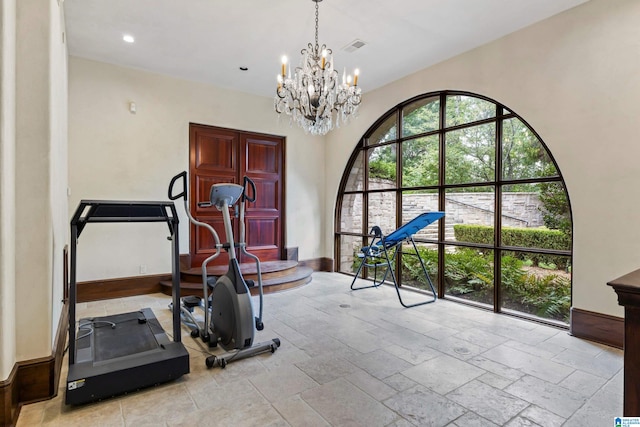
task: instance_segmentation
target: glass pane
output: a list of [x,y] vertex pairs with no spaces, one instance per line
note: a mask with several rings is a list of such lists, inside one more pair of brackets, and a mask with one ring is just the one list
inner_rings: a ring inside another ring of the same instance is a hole
[[340,224],[339,231],[344,232],[363,233],[363,194],[345,194],[343,197],[340,215]]
[[473,97],[461,95],[448,96],[446,100],[446,114],[445,123],[447,127],[468,123],[493,117],[496,115],[496,106],[494,103]]
[[397,129],[396,125],[397,119],[397,111],[395,113],[383,121],[383,122],[377,129],[373,131],[371,135],[367,140],[367,145],[374,145],[389,141],[395,140],[397,137]]
[[[403,245],[402,264],[402,284],[407,285],[421,289],[430,291],[427,280],[420,264],[420,260],[415,256],[415,252],[412,245]],[[438,252],[437,245],[431,244],[417,243],[416,245],[430,280],[437,289],[438,267]]]
[[503,121],[502,164],[502,178],[506,180],[534,178],[555,176],[559,175],[547,151],[541,143],[526,125],[518,119],[514,118]]
[[[504,252],[501,260],[502,290],[502,308],[529,314],[547,319],[557,320],[565,323],[569,323],[569,313],[571,302],[571,274],[570,257],[566,256],[536,254],[524,252]],[[544,257],[548,261],[544,263],[538,260],[538,267],[534,258]]]
[[[570,205],[564,184],[560,182],[538,183],[539,197],[542,204],[542,210],[544,225],[548,228],[554,230],[558,230],[571,237],[572,229],[572,223]],[[571,249],[569,246],[562,249]]]
[[451,184],[494,181],[495,177],[495,123],[491,123],[453,131],[445,133],[446,145],[446,156],[445,167],[447,184]]
[[356,236],[342,235],[340,238],[340,258],[339,271],[341,272],[353,274],[355,273],[359,264],[359,259],[357,256],[362,246],[362,237]]
[[[402,194],[402,224],[405,224],[417,216],[425,212],[438,211],[438,194],[437,190],[422,190],[418,191],[404,191]],[[437,221],[417,232],[414,236],[415,239],[438,240],[438,231],[439,221]]]
[[382,192],[380,193],[370,193],[368,196],[368,231],[374,226],[379,226],[383,234],[385,235],[389,234],[396,229],[396,192]]
[[439,97],[430,97],[419,100],[404,107],[402,111],[402,136],[405,137],[427,132],[439,129]]
[[493,251],[459,247],[448,247],[445,251],[445,294],[476,302],[493,306],[494,281],[493,266]]
[[509,185],[503,187],[502,200],[502,245],[507,246],[561,250],[571,250],[571,219],[568,200],[562,183],[556,182],[547,183]]
[[407,187],[430,186],[438,184],[439,170],[439,142],[437,134],[431,136],[405,141],[402,144],[402,186]]
[[369,190],[384,188],[396,188],[396,165],[397,153],[396,144],[392,144],[373,148],[368,150]]
[[364,152],[360,151],[348,175],[347,182],[345,187],[345,191],[363,191],[364,173],[364,168],[363,164]]
[[447,189],[445,196],[445,240],[493,245],[494,241],[494,233],[493,228],[494,222],[495,194],[492,187],[471,187],[456,189]]
[[539,227],[544,225],[542,210],[543,206],[539,196],[540,191],[539,184],[518,184],[514,185],[506,185],[502,187],[502,223],[503,227],[516,227],[522,228]]

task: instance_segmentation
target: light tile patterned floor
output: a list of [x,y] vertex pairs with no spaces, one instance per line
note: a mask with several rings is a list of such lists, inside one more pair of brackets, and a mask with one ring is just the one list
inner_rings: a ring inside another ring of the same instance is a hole
[[[283,343],[279,351],[231,363],[224,369],[205,369],[203,346],[189,336],[186,327],[183,339],[191,354],[191,373],[174,382],[81,407],[64,406],[64,381],[67,369],[63,369],[60,392],[54,400],[23,406],[17,426],[333,426],[546,426],[609,426],[622,412],[623,352],[569,336],[565,331],[441,300],[433,304],[407,309],[401,307],[392,288],[349,291],[350,277],[333,273],[315,273],[312,282],[304,287],[265,296],[265,330],[258,333],[257,342],[279,337]],[[105,315],[150,307],[170,332],[169,296],[157,294],[78,305],[79,316]]]

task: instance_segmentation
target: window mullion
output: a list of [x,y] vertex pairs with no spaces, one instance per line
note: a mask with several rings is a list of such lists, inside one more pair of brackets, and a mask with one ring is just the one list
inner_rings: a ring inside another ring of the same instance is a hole
[[502,307],[502,276],[501,261],[502,253],[500,249],[501,244],[502,224],[502,187],[501,183],[502,179],[502,141],[503,129],[502,108],[497,105],[496,117],[499,117],[496,122],[495,141],[495,176],[496,184],[495,188],[494,229],[494,289],[494,312],[499,313]]
[[[444,133],[446,113],[446,92],[440,94],[439,107],[440,105],[439,116],[439,164],[438,171],[439,175],[438,184],[438,207],[439,211],[445,212],[446,203],[445,196],[445,156],[446,152],[445,141],[445,133]],[[437,292],[439,298],[443,298],[445,293],[445,261],[444,256],[445,248],[444,244],[446,227],[446,217],[440,220],[438,232],[438,285]]]

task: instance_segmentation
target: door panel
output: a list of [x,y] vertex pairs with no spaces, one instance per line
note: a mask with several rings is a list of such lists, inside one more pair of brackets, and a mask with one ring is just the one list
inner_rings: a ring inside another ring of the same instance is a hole
[[250,208],[253,212],[258,211],[265,211],[269,210],[274,212],[278,212],[279,205],[277,187],[278,182],[270,181],[266,181],[262,179],[256,178],[254,182],[256,186],[256,192],[263,197],[257,197],[255,204],[254,202]]
[[269,218],[253,218],[247,220],[247,228],[251,230],[251,234],[247,238],[247,250],[257,256],[262,260],[270,257],[272,253],[278,250],[279,245],[277,233],[279,229],[279,222],[277,219]]
[[240,136],[243,155],[241,161],[245,174],[256,183],[256,201],[246,205],[246,232],[249,251],[254,253],[262,260],[281,260],[284,250],[284,243],[282,227],[283,209],[282,197],[283,191],[282,178],[283,174],[282,167],[284,163],[284,151],[282,138],[250,134]]
[[233,175],[236,171],[237,155],[234,154],[237,150],[237,136],[232,134],[231,135],[224,133],[218,134],[214,134],[210,131],[201,131],[196,131],[195,166],[198,170],[211,170],[219,172],[225,171]]
[[[256,201],[245,205],[247,249],[262,261],[283,259],[284,251],[284,237],[282,224],[284,220],[283,204],[284,150],[284,138],[275,136],[264,135],[194,124],[190,124],[190,206],[195,218],[212,225],[223,243],[227,241],[221,214],[216,208],[204,208],[196,206],[198,202],[208,201],[211,185],[225,182],[242,184],[245,174],[256,183]],[[190,250],[192,266],[200,266],[203,260],[215,252],[213,240],[208,231],[191,225],[190,230]],[[239,240],[239,231],[238,222],[232,209],[231,215],[235,240]],[[228,255],[224,252],[211,265],[228,264]],[[239,262],[250,262],[251,260],[239,256]]]
[[264,139],[246,138],[245,140],[247,145],[246,160],[246,171],[252,173],[279,174],[280,170],[280,166],[278,160],[278,141],[269,141]]
[[[202,260],[215,253],[215,242],[210,232],[204,228],[198,227],[195,235],[196,245],[199,249],[198,254]],[[226,242],[224,223],[223,222],[221,214],[219,218],[208,217],[204,218],[208,224],[212,226],[217,233],[222,243]],[[226,252],[222,251],[220,256],[210,265],[219,265],[228,263],[228,256]],[[192,266],[200,266],[202,262],[201,260],[198,264]]]
[[[212,184],[224,182],[237,183],[238,165],[238,145],[239,141],[237,133],[229,130],[190,124],[190,208],[192,213],[197,220],[210,224],[217,232],[222,243],[227,241],[221,213],[214,207],[205,208],[197,206],[198,202],[210,201],[210,189]],[[192,266],[200,266],[203,260],[215,252],[215,243],[209,231],[191,224],[190,229],[190,250]],[[228,255],[224,251],[211,265],[219,265],[228,263]]]

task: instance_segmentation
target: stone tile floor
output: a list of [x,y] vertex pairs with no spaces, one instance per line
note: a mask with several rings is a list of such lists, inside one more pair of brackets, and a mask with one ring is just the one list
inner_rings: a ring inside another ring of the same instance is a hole
[[[279,336],[283,344],[278,351],[231,363],[225,368],[206,369],[204,359],[208,350],[183,327],[183,340],[191,355],[191,373],[172,383],[75,408],[64,405],[66,359],[58,396],[52,400],[23,406],[17,426],[412,426],[613,426],[613,417],[622,415],[623,357],[619,350],[571,337],[566,331],[442,300],[429,305],[406,309],[401,307],[392,288],[349,290],[350,277],[334,273],[315,273],[312,282],[304,287],[265,296],[264,329],[256,335],[259,343]],[[79,304],[79,317],[106,315],[151,307],[167,331],[171,331],[168,296],[158,294]],[[423,297],[410,293],[407,298]]]

